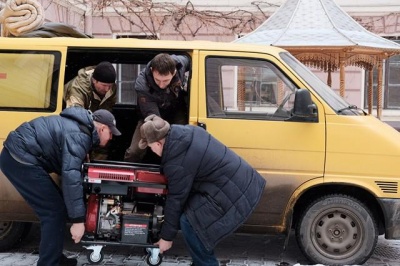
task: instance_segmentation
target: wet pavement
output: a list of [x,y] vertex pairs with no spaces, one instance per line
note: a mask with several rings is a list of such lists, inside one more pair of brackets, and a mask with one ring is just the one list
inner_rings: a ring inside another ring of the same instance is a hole
[[[306,258],[303,256],[297,245],[294,234],[291,234],[287,248],[284,252],[283,245],[285,240],[283,235],[277,236],[234,234],[220,243],[215,251],[221,265],[232,266],[255,266],[264,265],[266,266],[285,265],[291,266],[310,265]],[[19,246],[8,252],[0,253],[0,265],[9,266],[22,266],[35,265],[38,258],[37,249],[39,242],[39,227],[34,225],[29,235]],[[148,265],[145,261],[145,252],[143,248],[124,246],[107,246],[103,248],[104,260],[98,265],[111,265],[120,266],[125,265],[140,266]],[[364,265],[373,266],[400,266],[400,241],[386,240],[382,237],[379,237],[377,247],[373,255]],[[187,252],[181,235],[178,235],[171,250],[164,254],[163,258],[162,265],[167,266],[185,266],[190,265],[191,261],[190,257]],[[83,248],[81,244],[75,244],[70,240],[68,235],[65,242],[65,254],[69,257],[76,257],[80,266],[89,264],[87,256],[90,252]]]

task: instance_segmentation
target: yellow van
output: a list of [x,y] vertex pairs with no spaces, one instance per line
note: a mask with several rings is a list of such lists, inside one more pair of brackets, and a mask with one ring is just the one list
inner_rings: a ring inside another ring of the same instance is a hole
[[[378,235],[384,234],[387,239],[400,239],[399,191],[400,171],[400,134],[393,128],[344,101],[285,50],[277,48],[228,43],[163,41],[127,39],[84,39],[60,37],[56,38],[0,38],[0,138],[3,142],[8,133],[23,122],[39,116],[57,114],[63,109],[63,86],[83,67],[96,64],[105,60],[112,62],[117,70],[118,102],[113,111],[123,136],[113,139],[109,160],[122,161],[125,150],[129,145],[137,120],[134,81],[141,69],[158,53],[185,54],[191,58],[191,70],[187,77],[188,102],[189,108],[188,123],[201,126],[245,159],[263,175],[267,181],[264,196],[253,215],[239,231],[244,232],[268,234],[288,234],[294,228],[299,246],[310,262],[332,265],[363,264],[375,250]],[[0,250],[7,250],[27,235],[31,222],[36,222],[37,218],[4,176],[0,174]]]

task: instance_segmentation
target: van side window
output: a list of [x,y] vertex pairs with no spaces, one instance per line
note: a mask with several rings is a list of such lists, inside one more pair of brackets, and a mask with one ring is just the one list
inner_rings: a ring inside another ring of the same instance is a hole
[[2,51],[0,54],[0,110],[9,110],[34,111],[41,112],[45,111],[52,112],[56,110],[57,91],[59,76],[59,69],[61,56],[58,52],[28,51]]
[[207,104],[207,117],[212,118],[247,119],[268,120],[284,120],[290,117],[291,111],[293,107],[294,93],[297,87],[274,65],[267,61],[245,58],[208,57],[206,60],[206,82]]

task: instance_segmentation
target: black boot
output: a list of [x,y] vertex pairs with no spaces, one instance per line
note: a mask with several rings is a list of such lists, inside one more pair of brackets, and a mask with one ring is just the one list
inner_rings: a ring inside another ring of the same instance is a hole
[[60,259],[60,266],[76,266],[77,264],[77,259],[75,258],[70,258],[66,257],[63,253]]

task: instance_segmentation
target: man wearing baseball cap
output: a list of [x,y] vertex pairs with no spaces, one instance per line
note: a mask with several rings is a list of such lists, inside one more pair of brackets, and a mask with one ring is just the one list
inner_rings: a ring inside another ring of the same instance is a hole
[[116,80],[116,72],[113,66],[110,62],[104,61],[95,66],[90,66],[79,70],[78,75],[67,83],[64,87],[64,100],[67,107],[74,106],[80,106],[93,112],[99,109],[105,109],[111,111],[116,101],[116,94],[117,90],[115,82]]
[[[99,146],[106,146],[113,136],[121,135],[120,131],[115,127],[115,118],[108,110],[98,110],[92,114],[86,109],[79,107],[71,107],[63,110],[60,115],[55,115],[37,118],[21,125],[15,130],[10,133],[5,141],[0,157],[0,169],[39,217],[41,224],[41,240],[39,250],[39,259],[36,265],[77,265],[77,260],[63,256],[64,231],[67,220],[72,223],[70,230],[72,238],[78,244],[85,231],[84,224],[86,213],[81,173],[81,166],[92,147]],[[60,189],[51,178],[50,173],[55,173],[61,176],[62,184]]]
[[99,109],[92,114],[93,118],[94,121],[102,124],[108,126],[112,134],[112,135],[119,136],[121,135],[120,131],[116,128],[116,121],[113,115],[108,111],[104,109]]
[[219,265],[214,253],[214,249],[218,242],[235,231],[249,216],[254,210],[263,192],[266,183],[265,179],[244,160],[202,128],[190,125],[171,125],[158,116],[152,115],[145,118],[144,123],[140,128],[141,138],[138,145],[142,150],[149,146],[161,159],[160,171],[166,176],[168,183],[168,195],[166,199],[164,211],[164,219],[158,243],[161,254],[171,248],[174,238],[180,228],[193,260],[193,265],[206,265],[210,266]]

